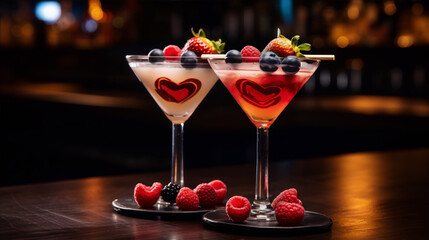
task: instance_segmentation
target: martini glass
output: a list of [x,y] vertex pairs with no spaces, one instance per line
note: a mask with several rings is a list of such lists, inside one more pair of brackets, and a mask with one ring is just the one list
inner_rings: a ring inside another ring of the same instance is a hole
[[[184,123],[192,114],[216,82],[218,78],[214,73],[207,62],[200,61],[191,65],[181,64],[180,57],[170,57],[166,60],[152,56],[150,60],[148,56],[142,55],[127,55],[126,58],[131,68],[161,109],[172,123],[172,150],[171,173],[171,182],[179,185],[183,187],[184,183],[183,137],[184,131]],[[163,206],[172,205],[160,199],[158,202],[158,207]]]
[[252,58],[243,58],[243,63],[226,63],[224,59],[209,58],[209,63],[216,74],[252,122],[257,128],[256,182],[255,187],[255,198],[252,205],[251,214],[247,221],[276,221],[269,197],[269,184],[268,151],[269,129],[272,124],[316,70],[321,60],[301,59],[301,65],[300,70],[296,73],[287,73],[281,69],[286,66],[282,64],[277,65],[278,69],[272,73],[261,71],[259,64],[258,59]]

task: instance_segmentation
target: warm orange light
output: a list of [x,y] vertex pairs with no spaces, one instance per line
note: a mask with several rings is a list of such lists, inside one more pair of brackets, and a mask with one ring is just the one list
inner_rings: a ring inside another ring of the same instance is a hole
[[424,10],[424,8],[422,4],[418,2],[416,4],[415,2],[412,6],[412,12],[413,14],[418,16],[423,14]]
[[315,37],[312,42],[312,47],[316,48],[320,48],[324,46],[325,43],[323,38],[321,37]]
[[362,59],[356,58],[354,59],[352,59],[350,63],[350,65],[351,69],[356,70],[361,70],[363,66],[363,62]]
[[21,27],[21,35],[25,38],[31,38],[33,36],[34,32],[34,28],[31,24],[27,23],[25,24]]
[[398,37],[397,42],[398,46],[402,48],[406,48],[412,46],[414,43],[414,37],[410,35],[402,35]]
[[341,36],[337,38],[337,44],[340,48],[344,48],[348,46],[349,44],[349,39],[345,36]]
[[383,227],[382,221],[376,221],[377,214],[376,210],[382,199],[380,199],[380,195],[374,194],[376,189],[379,189],[382,182],[376,180],[383,170],[383,166],[375,154],[369,154],[362,153],[358,154],[348,154],[339,156],[332,170],[337,173],[338,182],[335,186],[335,191],[339,192],[340,199],[337,199],[339,206],[349,209],[343,220],[338,222],[338,226],[342,229],[362,228],[367,227],[368,231],[353,231],[353,238],[368,239],[378,229]]
[[391,16],[395,14],[397,9],[395,3],[392,1],[386,1],[384,4],[384,11],[387,15]]
[[358,18],[360,13],[360,11],[358,7],[359,6],[353,5],[349,7],[347,13],[348,17],[353,20]]
[[335,16],[335,10],[333,8],[329,7],[325,9],[323,13],[324,16],[326,20],[329,20],[334,18]]
[[89,14],[95,21],[99,21],[103,19],[104,12],[103,11],[101,7],[101,3],[100,0],[89,0],[89,8],[88,10]]

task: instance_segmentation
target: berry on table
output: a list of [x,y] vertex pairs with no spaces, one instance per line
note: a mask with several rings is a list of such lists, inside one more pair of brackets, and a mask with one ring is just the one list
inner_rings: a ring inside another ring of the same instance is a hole
[[285,66],[282,66],[283,71],[287,73],[294,73],[298,72],[301,66],[301,63],[299,59],[295,56],[286,56],[281,63],[282,64]]
[[260,69],[266,72],[273,72],[277,70],[278,68],[277,64],[281,63],[280,62],[280,59],[275,53],[271,52],[266,52],[262,54],[259,61],[260,65]]
[[141,207],[150,207],[154,205],[157,201],[159,197],[161,194],[162,184],[158,182],[154,182],[152,186],[147,186],[141,183],[137,183],[134,189],[134,198],[137,204]]
[[220,180],[214,180],[208,183],[208,184],[214,188],[216,192],[217,198],[217,202],[218,204],[223,202],[226,196],[227,192],[227,186]]
[[304,217],[305,213],[305,209],[302,205],[295,203],[291,203],[282,201],[277,204],[277,206],[275,210],[275,214],[278,224],[282,226],[294,226],[299,225],[302,221]]
[[194,68],[196,67],[198,62],[198,58],[196,54],[194,52],[190,51],[186,51],[182,53],[181,56],[180,60],[182,67],[187,68]]
[[176,198],[181,188],[181,186],[177,184],[171,182],[164,186],[164,187],[161,192],[162,199],[166,202],[173,203],[177,202],[176,201]]
[[199,199],[199,203],[201,207],[212,207],[216,205],[217,201],[217,195],[215,190],[213,187],[206,183],[200,183],[194,190],[197,195],[198,195]]
[[282,201],[286,202],[295,203],[302,205],[302,202],[298,199],[297,195],[297,191],[295,188],[292,188],[285,190],[278,195],[273,201],[271,205],[272,205],[273,208],[276,208],[277,204]]
[[195,210],[198,208],[199,204],[199,199],[197,194],[191,189],[187,187],[182,187],[184,188],[181,188],[177,196],[176,201],[177,206],[182,210]]
[[163,62],[165,60],[165,56],[162,50],[155,48],[150,51],[148,55],[149,62],[154,63],[159,62]]
[[242,61],[242,54],[237,50],[231,50],[226,53],[226,57],[225,62],[228,63],[241,63]]
[[248,199],[244,197],[240,196],[233,196],[227,201],[226,206],[226,212],[229,218],[234,222],[241,223],[245,221],[249,216],[251,211],[251,205]]

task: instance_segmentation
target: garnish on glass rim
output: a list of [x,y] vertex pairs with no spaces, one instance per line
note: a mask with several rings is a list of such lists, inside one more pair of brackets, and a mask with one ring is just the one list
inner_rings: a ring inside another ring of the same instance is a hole
[[[289,56],[295,56],[301,59],[329,60],[335,60],[335,55],[326,55],[304,54],[300,51],[310,51],[312,46],[308,43],[303,43],[298,45],[298,42],[301,36],[297,35],[293,36],[290,40],[283,35],[278,27],[276,37],[268,43],[262,52],[262,55],[268,52],[272,52],[281,58],[285,58]],[[221,54],[215,54],[207,55],[209,54],[204,54],[200,57],[204,59],[210,58],[213,59],[226,59],[226,56]]]
[[[306,54],[305,56],[300,58],[301,59],[306,59],[323,60],[335,60],[335,55],[325,54]],[[226,59],[226,55],[224,54],[202,54],[201,57],[203,59]]]

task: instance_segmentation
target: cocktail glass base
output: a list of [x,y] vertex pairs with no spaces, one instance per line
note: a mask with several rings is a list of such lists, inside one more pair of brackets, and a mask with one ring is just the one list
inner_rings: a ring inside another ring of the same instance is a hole
[[275,214],[275,213],[273,210],[265,212],[261,212],[252,210],[251,213],[251,214],[247,220],[248,221],[266,221],[264,222],[276,221]]
[[261,201],[254,201],[252,205],[251,214],[247,220],[250,221],[264,221],[268,222],[272,221],[276,221],[275,214],[275,213],[272,207],[269,202]]
[[162,199],[162,198],[161,196],[154,206],[156,208],[162,209],[166,208],[170,208],[173,209],[178,210],[178,208],[176,204],[174,203],[167,202]]
[[311,234],[321,232],[329,231],[333,221],[328,217],[319,213],[310,211],[306,211],[303,221],[299,225],[293,226],[281,226],[275,221],[250,221],[249,218],[243,223],[236,223],[231,221],[228,217],[224,209],[217,209],[219,210],[207,212],[203,217],[203,222],[208,226],[214,229],[214,230],[225,231],[229,233],[255,235],[260,234],[265,237],[269,234],[282,234],[283,238],[285,234],[291,234],[295,235],[300,234]]
[[[161,205],[157,203],[154,206],[146,208],[140,208],[137,204],[134,199],[130,198],[125,199],[115,199],[112,203],[113,210],[120,214],[132,217],[137,217],[153,219],[153,218],[158,219],[158,217],[165,218],[172,218],[201,217],[205,213],[209,211],[215,210],[216,208],[199,208],[195,210],[189,211],[181,210],[174,204],[165,205]],[[223,208],[223,206],[217,206],[217,208]]]

